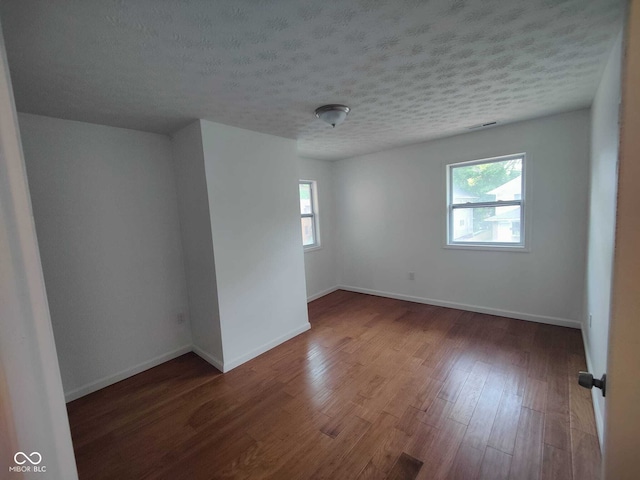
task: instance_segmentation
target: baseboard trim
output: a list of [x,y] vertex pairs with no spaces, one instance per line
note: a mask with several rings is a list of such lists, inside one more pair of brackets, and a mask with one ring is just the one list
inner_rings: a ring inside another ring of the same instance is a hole
[[481,313],[535,322],[578,329],[581,329],[581,323],[578,321],[540,315],[517,312],[473,305],[459,303],[393,293],[343,285],[339,285],[338,289],[354,292],[420,303]]
[[[604,439],[604,418],[603,413],[600,409],[600,404],[598,398],[601,394],[601,390],[593,387],[591,390],[592,401],[596,425],[596,429],[601,450],[603,453]],[[584,327],[582,330],[582,336],[587,366],[587,370],[595,375],[598,373],[594,371],[590,356]]]
[[307,303],[317,299],[334,292],[338,290],[341,287],[337,286],[335,286],[317,293],[307,297]]
[[141,363],[112,375],[100,379],[65,393],[65,400],[67,403],[106,387],[137,374],[192,351],[192,345],[186,345],[179,348]]
[[307,321],[305,324],[284,334],[271,341],[266,343],[246,354],[236,358],[229,362],[224,362],[195,345],[186,345],[172,351],[156,357],[115,374],[100,379],[65,393],[65,400],[67,403],[106,387],[187,353],[193,352],[207,362],[222,372],[225,373],[300,334],[310,329],[310,325]]
[[275,347],[300,334],[310,329],[311,327],[308,321],[306,323],[278,337],[271,341],[266,343],[255,349],[230,361],[225,361],[222,371],[225,373]]
[[224,363],[215,356],[210,354],[196,345],[192,345],[192,350],[194,353],[213,366],[221,372],[224,372]]

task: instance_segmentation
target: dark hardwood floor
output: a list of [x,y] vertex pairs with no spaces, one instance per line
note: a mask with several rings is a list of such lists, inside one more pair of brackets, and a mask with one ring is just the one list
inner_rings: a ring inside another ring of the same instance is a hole
[[575,330],[340,291],[310,303],[311,330],[224,375],[191,353],[70,403],[68,409],[80,479],[212,479],[216,478],[339,479],[539,479],[578,480],[599,478],[600,454],[589,391],[577,387],[576,372],[586,368],[580,332]]

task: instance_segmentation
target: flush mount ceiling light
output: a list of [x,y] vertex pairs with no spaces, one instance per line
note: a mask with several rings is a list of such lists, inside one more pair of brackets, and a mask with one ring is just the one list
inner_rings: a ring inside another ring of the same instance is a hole
[[343,123],[347,116],[350,111],[350,108],[344,105],[336,104],[331,104],[329,105],[321,106],[315,110],[316,117],[331,125],[334,127],[339,124]]

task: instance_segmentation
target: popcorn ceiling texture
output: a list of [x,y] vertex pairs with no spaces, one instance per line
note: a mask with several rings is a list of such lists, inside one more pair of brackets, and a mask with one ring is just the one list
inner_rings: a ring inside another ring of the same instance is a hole
[[[299,155],[316,158],[338,159],[463,132],[468,126],[493,121],[504,123],[590,106],[608,53],[622,25],[624,0],[230,0],[0,0],[0,11],[18,110],[25,112],[168,134],[198,118],[298,140]],[[353,109],[346,122],[335,130],[313,117],[314,108],[327,103],[345,103]]]

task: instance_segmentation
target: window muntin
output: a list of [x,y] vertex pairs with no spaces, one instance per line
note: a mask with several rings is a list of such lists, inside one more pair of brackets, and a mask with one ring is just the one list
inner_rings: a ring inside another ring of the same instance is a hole
[[524,224],[525,170],[525,153],[447,165],[447,206],[448,210],[447,233],[447,246],[507,247],[525,248]]
[[299,194],[301,218],[302,240],[304,248],[310,248],[319,246],[318,230],[317,225],[316,192],[316,183],[312,181],[299,180]]

